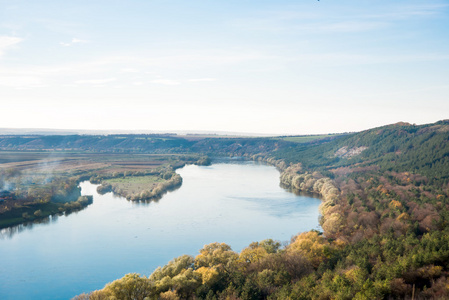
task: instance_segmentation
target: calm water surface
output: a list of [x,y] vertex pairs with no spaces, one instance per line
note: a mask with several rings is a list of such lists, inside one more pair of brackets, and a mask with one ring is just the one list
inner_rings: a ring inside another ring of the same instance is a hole
[[80,293],[102,288],[105,284],[132,272],[148,275],[158,266],[162,266],[175,257],[185,254],[196,255],[203,245],[216,241],[228,243],[235,251],[239,251],[254,241],[270,238],[286,241],[299,232],[318,228],[318,207],[321,200],[292,194],[279,187],[279,173],[274,167],[246,162],[238,164],[216,164],[206,167],[189,165],[177,171],[183,177],[183,184],[180,189],[166,194],[159,202],[143,203],[134,203],[111,194],[101,195],[96,194],[96,185],[85,182],[81,183],[82,194],[94,195],[94,203],[84,210],[67,216],[53,217],[47,223],[2,230],[0,234],[0,299],[68,299]]

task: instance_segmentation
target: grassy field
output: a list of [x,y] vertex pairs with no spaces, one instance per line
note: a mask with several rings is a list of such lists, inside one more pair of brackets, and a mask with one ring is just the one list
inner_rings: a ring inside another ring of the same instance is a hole
[[298,143],[307,143],[316,140],[318,140],[334,136],[337,136],[335,135],[326,134],[322,135],[308,135],[294,136],[290,136],[278,138],[286,141]]
[[148,175],[144,176],[131,176],[123,178],[117,178],[107,179],[102,182],[106,184],[110,184],[115,190],[121,190],[123,194],[129,195],[136,194],[142,191],[147,190],[151,190],[155,188],[159,183],[163,183],[167,181],[159,176],[155,175]]

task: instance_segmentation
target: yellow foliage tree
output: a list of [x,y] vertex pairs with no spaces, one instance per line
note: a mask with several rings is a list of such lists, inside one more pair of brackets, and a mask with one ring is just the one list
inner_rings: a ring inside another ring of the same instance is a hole
[[324,222],[322,225],[323,230],[329,235],[334,235],[338,233],[342,227],[344,223],[343,221],[343,217],[338,213],[332,213],[329,215],[324,217]]
[[159,295],[159,299],[162,300],[178,300],[182,299],[177,295],[177,293],[173,291],[169,291],[162,293]]
[[248,247],[242,250],[239,256],[238,261],[244,263],[252,263],[256,262],[260,260],[268,255],[267,251],[262,247],[257,245],[256,247]]
[[401,209],[403,207],[401,203],[400,202],[396,200],[392,200],[389,204],[390,207],[394,209]]
[[195,261],[195,268],[206,267],[215,267],[216,270],[220,271],[224,270],[226,271],[231,264],[237,260],[238,256],[236,252],[232,251],[230,246],[224,243],[219,243],[215,242],[204,246],[200,251],[200,254],[196,256]]
[[215,268],[203,267],[198,268],[200,269],[194,270],[201,276],[202,282],[202,284],[206,284],[206,285],[210,286],[217,282],[219,278],[219,273]]
[[287,251],[292,252],[298,252],[308,259],[316,269],[326,258],[330,257],[331,247],[328,241],[321,235],[316,231],[310,231],[297,235],[287,249]]
[[123,278],[114,281],[106,285],[102,292],[104,296],[108,297],[103,299],[127,299],[144,300],[144,298],[150,295],[154,290],[154,286],[152,282],[146,277],[141,277],[139,274],[134,273],[125,275]]

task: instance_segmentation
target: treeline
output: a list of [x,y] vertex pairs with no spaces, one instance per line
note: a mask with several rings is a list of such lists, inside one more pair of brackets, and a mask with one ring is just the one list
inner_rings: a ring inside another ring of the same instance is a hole
[[67,214],[73,212],[78,211],[84,208],[93,203],[93,196],[91,195],[86,195],[84,196],[80,196],[76,201],[68,202],[65,203],[57,209],[60,211],[58,212]]
[[79,196],[75,201],[60,203],[36,201],[18,205],[16,203],[14,209],[7,210],[1,213],[0,214],[0,228],[5,228],[21,224],[45,219],[52,215],[66,215],[83,209],[93,203],[93,196]]
[[232,156],[249,156],[257,154],[266,154],[295,145],[296,143],[285,141],[281,139],[265,138],[209,138],[200,140],[191,146],[191,151],[213,155]]
[[449,293],[446,264],[449,258],[449,232],[438,231],[424,235],[420,240],[410,234],[398,238],[390,234],[351,244],[347,244],[326,238],[315,230],[295,236],[287,247],[281,248],[279,242],[269,240],[253,243],[239,253],[234,252],[227,244],[213,243],[205,246],[195,258],[187,255],[176,258],[163,267],[157,269],[148,277],[132,274],[106,285],[104,289],[75,297],[74,300],[89,299],[389,299],[411,299],[412,294],[418,299],[447,299]]

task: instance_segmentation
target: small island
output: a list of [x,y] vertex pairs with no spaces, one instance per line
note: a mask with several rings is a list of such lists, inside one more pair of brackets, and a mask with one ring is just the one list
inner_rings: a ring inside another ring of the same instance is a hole
[[103,194],[108,192],[112,192],[125,198],[132,201],[149,201],[159,199],[168,191],[178,188],[182,183],[182,179],[180,175],[175,173],[170,167],[169,170],[164,170],[159,172],[152,172],[148,174],[137,173],[125,174],[114,174],[107,178],[96,177],[90,181],[93,183],[101,182],[101,184],[97,189],[98,194]]

